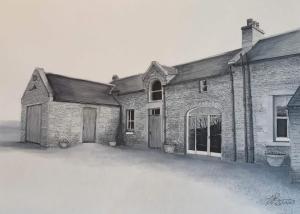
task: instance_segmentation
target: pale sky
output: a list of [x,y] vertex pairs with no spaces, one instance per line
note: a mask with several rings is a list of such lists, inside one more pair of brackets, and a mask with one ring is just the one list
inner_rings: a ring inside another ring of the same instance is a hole
[[54,73],[101,82],[109,82],[113,74],[117,74],[121,77],[139,73],[145,72],[152,60],[156,60],[165,65],[176,65],[241,47],[241,26],[245,25],[247,18],[253,18],[260,23],[262,29],[266,31],[266,36],[292,30],[300,27],[300,0],[229,0],[225,1],[209,0],[59,0],[0,0],[0,70],[1,74],[0,85],[0,120],[20,120],[21,102],[21,97],[35,67],[43,67],[46,72]]

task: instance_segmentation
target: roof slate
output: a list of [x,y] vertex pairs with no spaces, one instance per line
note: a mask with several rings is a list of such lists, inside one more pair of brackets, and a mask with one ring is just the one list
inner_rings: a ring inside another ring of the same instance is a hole
[[[159,65],[170,75],[176,75],[168,84],[176,84],[191,80],[204,78],[226,74],[228,71],[228,64],[234,57],[239,58],[238,54],[241,53],[242,49],[237,49],[219,55],[184,64],[172,66]],[[300,54],[300,29],[293,31],[259,40],[254,46],[247,54],[247,57],[249,62],[279,57],[296,54]],[[142,78],[143,74],[139,74],[134,76],[126,77],[113,82],[111,83],[116,85],[115,91],[119,91],[121,93],[128,93],[143,90],[143,85]]]
[[119,80],[112,81],[111,84],[115,85],[115,87],[113,90],[113,91],[118,92],[120,92],[120,94],[124,94],[133,92],[140,91],[144,89],[143,82],[142,77],[143,79],[143,74],[137,74],[139,75],[135,75],[119,79]]
[[259,40],[254,46],[247,54],[249,62],[254,61],[268,59],[285,56],[289,55],[298,54],[300,53],[300,29],[297,29],[297,30],[270,37]]
[[229,60],[233,58],[235,55],[241,51],[241,49],[237,49],[232,51],[231,51],[215,56],[188,63],[174,66],[177,69],[178,73],[171,81],[170,84],[175,84],[186,81],[203,78],[220,75],[224,74],[228,72],[228,64]]
[[46,76],[51,87],[53,91],[53,101],[70,102],[77,103],[92,104],[96,104],[113,105],[117,106],[119,105],[115,99],[109,94],[109,92],[113,86],[106,84],[100,83],[84,80],[72,78],[50,73],[46,73]]
[[293,96],[290,100],[288,104],[288,107],[296,107],[296,106],[300,107],[300,87],[298,87],[298,88]]

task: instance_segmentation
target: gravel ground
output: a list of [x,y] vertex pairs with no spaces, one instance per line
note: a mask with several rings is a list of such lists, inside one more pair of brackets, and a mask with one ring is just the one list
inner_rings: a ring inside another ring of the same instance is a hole
[[287,168],[273,168],[265,166],[251,164],[227,162],[215,158],[200,156],[185,156],[165,154],[156,150],[147,150],[131,147],[120,147],[114,148],[97,144],[85,144],[72,147],[68,149],[42,149],[37,145],[17,143],[18,133],[3,128],[0,132],[0,213],[52,213],[98,213],[140,213],[231,213],[253,214],[258,213],[300,213],[300,185],[289,184]]

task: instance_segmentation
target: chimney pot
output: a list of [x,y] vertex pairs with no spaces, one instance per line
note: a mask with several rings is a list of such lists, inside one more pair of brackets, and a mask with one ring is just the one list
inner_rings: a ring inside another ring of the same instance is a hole
[[241,28],[242,30],[242,48],[245,50],[250,48],[259,40],[263,37],[264,33],[264,31],[259,28],[259,22],[256,21],[251,18],[247,19],[247,25]]
[[112,77],[112,81],[115,81],[119,79],[118,75],[114,74]]
[[253,20],[254,19],[250,18],[248,19],[247,20],[247,26],[251,26],[253,24]]

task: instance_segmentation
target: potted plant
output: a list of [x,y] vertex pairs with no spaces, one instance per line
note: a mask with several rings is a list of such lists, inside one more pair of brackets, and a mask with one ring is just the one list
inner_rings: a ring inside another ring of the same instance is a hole
[[174,153],[175,149],[175,144],[173,143],[168,143],[164,144],[164,151],[167,153]]
[[62,138],[60,139],[59,139],[58,143],[59,147],[64,149],[70,147],[71,143],[70,142],[67,138]]
[[116,141],[110,141],[109,144],[111,147],[115,147],[117,145]]
[[266,155],[267,161],[270,166],[277,167],[281,166],[286,156],[286,154],[284,153],[273,151],[271,152],[266,152]]

